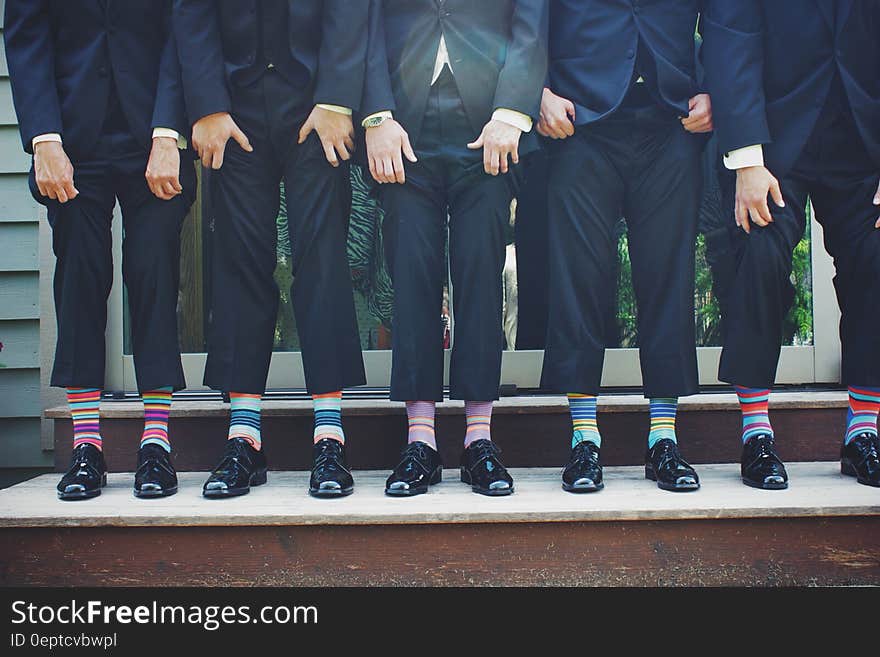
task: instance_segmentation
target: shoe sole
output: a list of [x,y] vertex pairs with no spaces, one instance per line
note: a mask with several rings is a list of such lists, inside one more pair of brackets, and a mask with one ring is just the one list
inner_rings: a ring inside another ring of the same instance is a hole
[[880,487],[880,482],[872,482],[859,476],[855,468],[851,463],[845,462],[841,462],[841,474],[856,478],[857,482],[860,484],[872,487]]
[[158,491],[140,491],[134,488],[133,493],[135,497],[143,499],[149,499],[167,497],[176,494],[178,491],[178,487],[176,486],[171,488]]
[[655,474],[652,469],[646,467],[645,474],[646,479],[654,481],[660,489],[672,492],[692,492],[700,489],[700,482],[698,482],[692,485],[685,485],[667,484],[664,482],[658,481]]
[[101,489],[107,485],[107,476],[106,472],[102,477],[99,489],[91,491],[85,491],[77,493],[65,493],[61,491],[57,491],[58,499],[64,501],[76,501],[95,498],[101,494]]
[[409,497],[427,493],[431,485],[436,485],[442,481],[442,468],[438,468],[432,476],[426,485],[404,490],[389,489],[385,489],[385,494],[392,497]]
[[780,484],[770,484],[749,479],[742,477],[742,483],[753,488],[765,490],[784,490],[788,488],[788,482]]
[[602,490],[604,487],[604,482],[599,484],[595,484],[591,486],[580,486],[563,483],[562,482],[562,487],[564,491],[578,494],[583,493],[597,492]]
[[348,496],[353,492],[353,486],[344,489],[336,490],[322,490],[310,488],[308,492],[312,497],[321,498],[336,498]]
[[267,471],[262,471],[252,475],[248,486],[237,488],[218,489],[209,491],[203,490],[203,497],[210,499],[226,498],[244,495],[249,493],[252,487],[263,485],[267,482]]
[[472,492],[486,496],[495,497],[507,496],[514,493],[514,486],[512,485],[507,489],[502,489],[498,490],[494,489],[483,489],[473,484],[470,477],[463,468],[461,474],[461,481],[466,484],[471,485]]

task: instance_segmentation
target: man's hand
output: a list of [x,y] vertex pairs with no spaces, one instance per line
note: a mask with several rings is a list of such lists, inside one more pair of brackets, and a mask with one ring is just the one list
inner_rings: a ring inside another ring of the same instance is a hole
[[339,158],[348,162],[355,147],[354,140],[354,130],[351,116],[349,115],[315,106],[300,130],[298,142],[301,145],[312,131],[316,131],[323,147],[327,161],[334,167],[339,167]]
[[229,113],[221,112],[208,115],[200,119],[193,125],[192,136],[193,145],[196,149],[204,167],[209,167],[216,170],[220,169],[223,163],[225,150],[228,140],[232,137],[246,153],[254,151],[245,135],[236,124]]
[[60,202],[64,203],[75,198],[79,192],[75,187],[73,179],[74,169],[60,142],[50,142],[37,143],[34,148],[34,166],[36,183],[41,195]]
[[575,128],[573,122],[575,118],[575,107],[571,101],[555,94],[548,88],[544,88],[542,98],[540,113],[540,117],[537,128],[539,134],[556,139],[564,139],[575,134]]
[[[873,204],[876,206],[880,206],[880,183],[878,183],[878,188],[873,200]],[[875,224],[875,228],[880,229],[880,218],[878,218]]]
[[152,146],[145,174],[148,186],[153,194],[161,200],[170,200],[182,192],[182,187],[179,181],[180,155],[176,139],[168,137],[154,137]]
[[520,129],[501,121],[493,119],[486,124],[477,140],[467,145],[469,149],[474,150],[483,149],[485,173],[496,176],[500,173],[507,173],[509,169],[508,155],[512,160],[513,164],[518,164],[519,160],[518,149],[519,140],[522,133]]
[[774,202],[780,207],[785,207],[784,201],[778,181],[766,167],[759,166],[741,168],[737,170],[737,177],[735,211],[736,222],[746,233],[750,233],[750,219],[759,226],[764,227],[773,222],[768,203],[768,195],[772,196]]
[[699,94],[690,99],[689,104],[689,113],[687,117],[681,119],[682,125],[688,132],[695,133],[703,133],[710,132],[714,129],[712,117],[712,108],[710,94]]
[[412,163],[418,162],[407,133],[399,123],[392,119],[387,119],[378,126],[367,128],[365,138],[370,171],[374,179],[379,183],[405,183],[405,178],[403,155]]

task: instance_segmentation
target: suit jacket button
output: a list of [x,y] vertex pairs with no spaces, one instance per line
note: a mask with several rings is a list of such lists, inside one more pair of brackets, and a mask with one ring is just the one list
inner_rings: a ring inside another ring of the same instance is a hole
[[627,58],[633,58],[635,53],[633,49],[628,49],[626,53]]
[[98,73],[100,77],[107,77],[108,73],[108,69],[104,66],[102,66],[98,68]]

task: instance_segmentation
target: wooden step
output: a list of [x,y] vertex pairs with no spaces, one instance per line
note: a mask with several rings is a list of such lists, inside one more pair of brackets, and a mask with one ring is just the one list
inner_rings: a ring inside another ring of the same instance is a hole
[[[502,398],[494,407],[493,436],[502,449],[504,463],[511,467],[557,467],[565,462],[570,448],[570,424],[566,397],[534,395]],[[780,454],[787,460],[819,461],[836,459],[848,405],[845,391],[775,392],[770,399]],[[735,393],[705,393],[681,399],[678,425],[679,441],[686,458],[695,463],[725,463],[739,460],[741,415]],[[395,466],[406,437],[405,406],[382,399],[346,399],[343,406],[349,463],[355,468],[385,470]],[[182,470],[206,470],[216,465],[227,430],[228,405],[218,401],[174,401],[170,426],[177,467]],[[311,466],[312,407],[309,399],[264,402],[263,437],[272,470],[302,470]],[[648,403],[641,395],[618,394],[599,397],[599,422],[603,435],[603,462],[609,465],[635,465],[643,462],[648,421]],[[142,429],[142,405],[135,401],[104,401],[101,410],[107,460],[112,471],[134,470],[136,450]],[[462,402],[446,402],[437,406],[438,444],[446,466],[458,465],[465,424]],[[72,439],[72,426],[67,407],[49,409],[45,415],[55,421],[56,470],[67,469]]]
[[680,494],[659,491],[638,467],[607,467],[605,491],[578,496],[561,491],[558,469],[513,469],[517,493],[502,499],[474,495],[451,468],[444,471],[445,480],[426,495],[404,499],[383,496],[384,471],[356,472],[356,493],[339,500],[317,500],[306,495],[308,472],[271,473],[269,483],[238,499],[206,500],[199,495],[206,473],[182,473],[180,493],[162,500],[138,500],[131,495],[131,473],[113,474],[101,497],[83,502],[60,502],[55,496],[56,475],[45,475],[0,492],[0,585],[94,586],[103,585],[475,585],[880,585],[880,490],[862,486],[840,474],[837,462],[789,463],[792,486],[787,491],[760,491],[741,485],[736,464],[705,465],[699,468],[703,486],[699,492]]

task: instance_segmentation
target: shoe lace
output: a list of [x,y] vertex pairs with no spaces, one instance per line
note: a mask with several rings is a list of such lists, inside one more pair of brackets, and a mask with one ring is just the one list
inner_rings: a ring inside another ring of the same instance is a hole
[[315,457],[314,464],[314,469],[319,470],[328,467],[335,467],[341,452],[341,446],[338,441],[332,439],[328,439],[319,444],[319,449],[318,453]]

